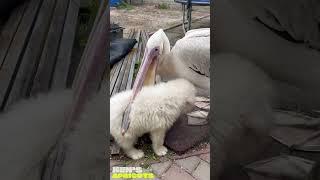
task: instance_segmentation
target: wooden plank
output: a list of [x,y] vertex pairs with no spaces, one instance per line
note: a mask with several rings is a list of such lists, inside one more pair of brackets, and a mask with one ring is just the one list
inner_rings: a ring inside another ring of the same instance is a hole
[[134,72],[135,64],[137,60],[140,56],[141,46],[141,32],[140,30],[136,37],[137,41],[138,41],[136,45],[134,47],[135,51],[136,50],[135,54],[132,58],[130,64],[130,66],[128,68],[129,73],[128,76],[127,83],[126,81],[125,87],[124,89],[126,90],[131,89],[132,85],[133,78]]
[[129,54],[128,54],[129,56],[127,60],[127,63],[125,68],[124,69],[124,74],[120,87],[118,91],[119,92],[123,91],[127,89],[127,85],[129,81],[130,72],[132,64],[132,62],[136,60],[136,54],[137,54],[139,49],[138,49],[140,42],[140,30],[137,30],[133,36],[131,37],[134,38],[138,41],[136,43]]
[[58,53],[59,43],[60,43],[63,30],[63,25],[65,21],[69,0],[57,0],[53,16],[48,34],[41,57],[35,77],[31,90],[31,95],[35,95],[40,92],[47,92],[49,89],[52,76],[54,70],[54,66],[56,62],[56,58]]
[[39,11],[39,13],[31,34],[30,38],[23,57],[20,67],[18,71],[12,88],[6,106],[8,106],[19,99],[28,95],[30,90],[30,86],[32,83],[36,70],[38,61],[39,61],[48,31],[54,8],[55,0],[44,0]]
[[[113,95],[118,92],[120,91],[121,84],[123,80],[125,72],[125,70],[127,67],[128,62],[131,57],[132,57],[133,53],[132,51],[128,54],[127,55],[123,61],[122,59],[123,63],[121,67],[120,67],[119,71],[116,71],[117,75],[117,77],[113,90],[111,94]],[[134,38],[136,33],[135,29],[132,34],[130,34],[129,38]]]
[[28,2],[25,3],[12,12],[12,14],[4,26],[1,30],[0,35],[0,69],[1,69],[10,46],[17,31],[18,27],[21,22],[23,15],[27,6]]
[[110,94],[112,94],[113,90],[117,80],[120,69],[123,63],[123,60],[122,60],[118,62],[114,65],[113,69],[114,68],[115,69],[114,74],[111,80],[110,81]]
[[128,82],[127,81],[128,75],[128,73],[126,77],[126,72],[129,68],[130,70],[130,61],[132,58],[134,54],[134,51],[133,53],[131,49],[131,51],[126,57],[124,60],[124,63],[122,67],[121,68],[118,81],[116,83],[115,89],[115,93],[120,92],[125,89],[125,86],[121,84]]
[[[114,94],[115,89],[115,85],[118,80],[118,78],[120,71],[121,67],[123,64],[124,60],[122,60],[120,61],[113,66],[114,69],[115,67],[115,69],[112,79],[110,81],[110,93],[111,95]],[[129,36],[129,38],[132,37],[135,31],[133,28],[132,30],[130,30],[128,38]]]
[[121,67],[120,65],[117,71],[116,70],[117,77],[116,75],[116,79],[111,95],[113,95],[119,91],[119,89],[123,76],[124,72],[124,68],[126,65],[128,56],[132,55],[130,54],[128,54],[122,62]]
[[69,66],[71,62],[71,58],[76,29],[78,16],[79,8],[79,4],[73,3],[75,2],[71,0],[68,7],[66,21],[65,21],[63,33],[62,38],[60,43],[59,52],[57,59],[52,82],[51,87],[53,89],[61,89],[66,87],[67,85],[67,79],[69,70]]
[[9,93],[12,86],[12,82],[14,81],[16,74],[20,64],[21,57],[25,49],[26,43],[28,42],[31,30],[40,5],[42,0],[32,0],[28,5],[27,9],[18,28],[17,32],[13,40],[5,61],[0,71],[0,99],[1,105],[0,109],[3,109],[7,98]]

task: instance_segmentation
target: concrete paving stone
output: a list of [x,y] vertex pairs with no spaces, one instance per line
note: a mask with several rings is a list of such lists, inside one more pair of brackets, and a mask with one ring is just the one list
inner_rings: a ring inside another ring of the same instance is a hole
[[210,167],[209,163],[205,162],[206,161],[201,160],[199,165],[197,167],[192,174],[193,176],[199,180],[210,180]]
[[195,180],[195,178],[194,178],[183,169],[179,167],[175,164],[174,164],[167,170],[166,174],[165,172],[161,178],[163,180]]
[[172,161],[167,161],[165,162],[153,164],[152,163],[151,167],[153,171],[157,176],[161,176],[164,172],[166,172],[172,164]]
[[209,163],[210,163],[210,153],[205,153],[207,154],[203,154],[199,156],[201,159]]
[[124,161],[116,160],[110,160],[110,167],[123,165],[126,163]]
[[192,156],[184,159],[176,160],[175,163],[185,169],[190,173],[192,173],[198,165],[201,159],[199,157],[195,156]]

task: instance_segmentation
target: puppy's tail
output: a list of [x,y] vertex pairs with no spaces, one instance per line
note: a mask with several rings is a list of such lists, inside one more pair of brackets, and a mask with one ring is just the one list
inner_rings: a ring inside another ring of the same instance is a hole
[[47,95],[41,95],[35,98],[23,100],[14,105],[7,111],[0,115],[0,172],[0,179],[10,179],[12,180],[25,179],[35,173],[34,169],[48,153],[56,142],[59,135],[62,131],[65,121],[65,112],[71,106],[72,94],[71,90],[65,90],[60,92],[51,93]]

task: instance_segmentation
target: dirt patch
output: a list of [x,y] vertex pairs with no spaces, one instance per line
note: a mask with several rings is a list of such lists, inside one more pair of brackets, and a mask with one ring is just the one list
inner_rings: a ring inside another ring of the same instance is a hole
[[[129,9],[120,9],[114,8],[110,9],[110,18],[111,22],[116,23],[125,28],[124,35],[127,34],[128,30],[132,28],[143,29],[149,32],[153,32],[161,28],[164,29],[182,22],[182,8],[171,7],[166,9],[161,8],[157,5],[143,4],[145,5],[141,5],[133,6]],[[193,6],[192,19],[199,18],[210,14],[210,7],[202,6]]]

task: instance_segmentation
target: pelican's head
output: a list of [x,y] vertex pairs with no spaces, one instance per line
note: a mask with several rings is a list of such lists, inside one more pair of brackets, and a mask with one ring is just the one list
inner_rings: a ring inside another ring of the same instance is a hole
[[141,89],[143,85],[154,85],[155,81],[156,73],[160,58],[160,56],[166,54],[170,52],[170,44],[168,39],[166,35],[163,30],[164,29],[160,29],[154,33],[149,39],[146,45],[144,55],[142,61],[142,65],[141,65],[135,81],[133,89],[135,95],[136,94],[137,94],[139,90]]

